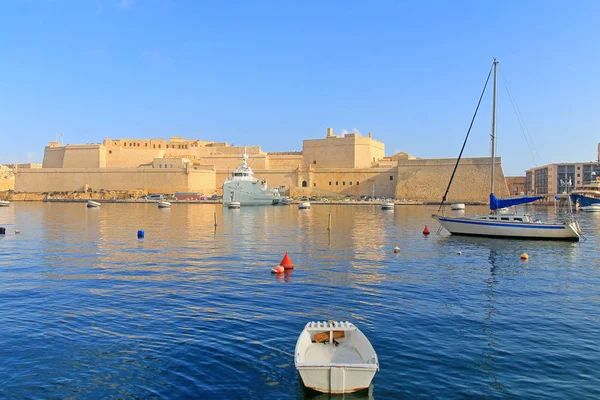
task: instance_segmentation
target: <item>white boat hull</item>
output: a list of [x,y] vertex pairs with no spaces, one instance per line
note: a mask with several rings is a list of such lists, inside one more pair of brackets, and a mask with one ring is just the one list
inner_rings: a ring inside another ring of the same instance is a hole
[[518,223],[512,222],[508,223],[499,221],[479,221],[473,218],[463,217],[452,217],[434,216],[447,231],[455,235],[466,235],[505,238],[538,239],[573,240],[579,240],[578,228],[576,223],[555,224],[528,222]]
[[158,201],[158,208],[171,208],[171,203],[169,202],[160,201],[159,203]]
[[456,211],[461,210],[465,210],[465,204],[461,203],[454,203],[453,205],[452,203],[450,209]]
[[319,392],[337,394],[352,393],[367,389],[370,385],[373,378],[377,370],[376,366],[369,368],[363,368],[348,366],[342,366],[334,367],[324,366],[322,367],[299,367],[297,368],[305,387]]
[[271,194],[273,193],[263,191],[259,184],[251,181],[235,181],[223,183],[223,205],[227,206],[232,202],[239,202],[241,206],[260,206],[277,204],[281,198],[281,196]]
[[11,204],[10,203],[9,201],[1,201],[0,199],[0,207],[7,207]]
[[309,210],[311,208],[311,204],[308,202],[303,202],[298,204],[298,209],[301,210]]
[[578,209],[585,212],[600,212],[600,204],[591,204],[593,205],[585,206],[579,206],[579,208]]
[[97,208],[101,206],[101,203],[90,200],[87,203],[87,207],[90,208]]
[[381,205],[381,209],[384,210],[394,210],[394,203],[382,203]]

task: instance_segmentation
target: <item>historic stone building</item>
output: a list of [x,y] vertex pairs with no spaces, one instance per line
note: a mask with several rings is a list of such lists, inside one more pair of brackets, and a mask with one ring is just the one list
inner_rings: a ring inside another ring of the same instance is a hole
[[[226,143],[209,142],[172,137],[168,140],[158,139],[105,139],[102,144],[72,145],[63,146],[53,141],[45,149],[42,169],[21,170],[17,175],[15,186],[17,192],[54,192],[94,190],[141,190],[166,193],[187,192],[219,193],[224,181],[239,164],[244,150],[249,156],[249,163],[258,179],[267,179],[271,186],[286,186],[292,195],[343,196],[364,196],[392,197],[435,202],[441,199],[457,159],[421,159],[402,153],[385,157],[385,144],[374,139],[371,133],[366,136],[355,134],[336,135],[330,127],[324,138],[303,140],[302,152],[263,152],[259,146],[231,146]],[[451,201],[475,202],[487,201],[489,193],[490,157],[462,159],[448,198]],[[501,166],[500,158],[496,158],[496,193],[501,196],[508,194]]]

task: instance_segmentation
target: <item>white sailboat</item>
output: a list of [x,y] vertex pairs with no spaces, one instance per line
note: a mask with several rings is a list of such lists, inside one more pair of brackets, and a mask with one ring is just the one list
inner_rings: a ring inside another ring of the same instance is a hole
[[[579,241],[581,231],[578,223],[571,214],[561,223],[546,223],[533,219],[528,215],[524,215],[504,213],[499,214],[497,210],[521,204],[529,203],[540,199],[545,196],[526,197],[503,199],[496,198],[494,194],[494,170],[496,127],[497,70],[498,62],[494,58],[493,67],[493,93],[491,147],[491,178],[490,207],[491,213],[487,215],[467,216],[461,216],[457,217],[434,214],[432,217],[440,222],[441,226],[453,235],[460,235],[483,236],[497,238],[546,239],[569,240]],[[444,206],[448,191],[452,182],[452,177],[442,201],[441,210]],[[459,155],[455,170],[460,160]]]

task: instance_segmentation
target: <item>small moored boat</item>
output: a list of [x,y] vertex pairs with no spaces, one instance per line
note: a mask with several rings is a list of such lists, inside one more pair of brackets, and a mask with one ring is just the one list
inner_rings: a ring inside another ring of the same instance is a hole
[[385,202],[381,204],[381,209],[384,210],[394,210],[394,203],[392,202]]
[[10,201],[2,200],[0,200],[0,207],[8,207],[10,205]]
[[88,200],[87,203],[87,207],[90,208],[97,208],[101,206],[101,203],[92,200]]
[[166,201],[159,201],[158,204],[158,208],[171,208],[171,203]]
[[461,210],[465,210],[465,204],[463,203],[454,203],[450,205],[451,210],[457,211]]
[[580,211],[589,212],[600,212],[600,203],[595,203],[585,206],[580,206],[579,209]]
[[302,202],[298,204],[298,209],[301,210],[307,210],[311,208],[311,206],[310,202]]
[[368,388],[375,374],[379,369],[378,357],[370,342],[362,332],[352,323],[346,321],[308,322],[299,337],[295,349],[295,366],[298,371],[305,386],[310,389],[325,393],[339,394],[356,392]]
[[229,209],[240,209],[241,207],[241,203],[236,201],[233,201],[229,203],[228,206]]

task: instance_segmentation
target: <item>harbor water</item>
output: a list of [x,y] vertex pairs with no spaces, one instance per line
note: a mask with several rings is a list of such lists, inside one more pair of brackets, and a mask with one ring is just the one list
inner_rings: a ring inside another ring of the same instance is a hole
[[[439,224],[429,217],[437,209],[425,206],[396,206],[394,211],[382,211],[379,206],[315,205],[305,212],[294,206],[244,208],[232,211],[219,205],[173,204],[172,209],[160,209],[154,204],[103,204],[101,208],[87,208],[81,203],[15,203],[0,209],[0,226],[6,227],[6,235],[0,237],[0,399],[302,399],[314,395],[303,390],[293,359],[295,343],[306,322],[313,320],[350,320],[363,331],[379,354],[380,368],[367,392],[333,398],[418,399],[511,398],[600,399],[600,214],[578,214],[586,240],[581,243],[482,239],[435,234]],[[269,271],[280,262],[287,251],[295,265],[291,274],[273,275]],[[467,213],[485,212],[485,207],[467,207]],[[534,213],[551,214],[552,208],[532,209]],[[426,237],[421,234],[426,223],[433,234]],[[527,263],[519,260],[522,253],[530,255]],[[146,232],[143,240],[137,237],[138,229]],[[327,230],[329,213],[333,229]]]

